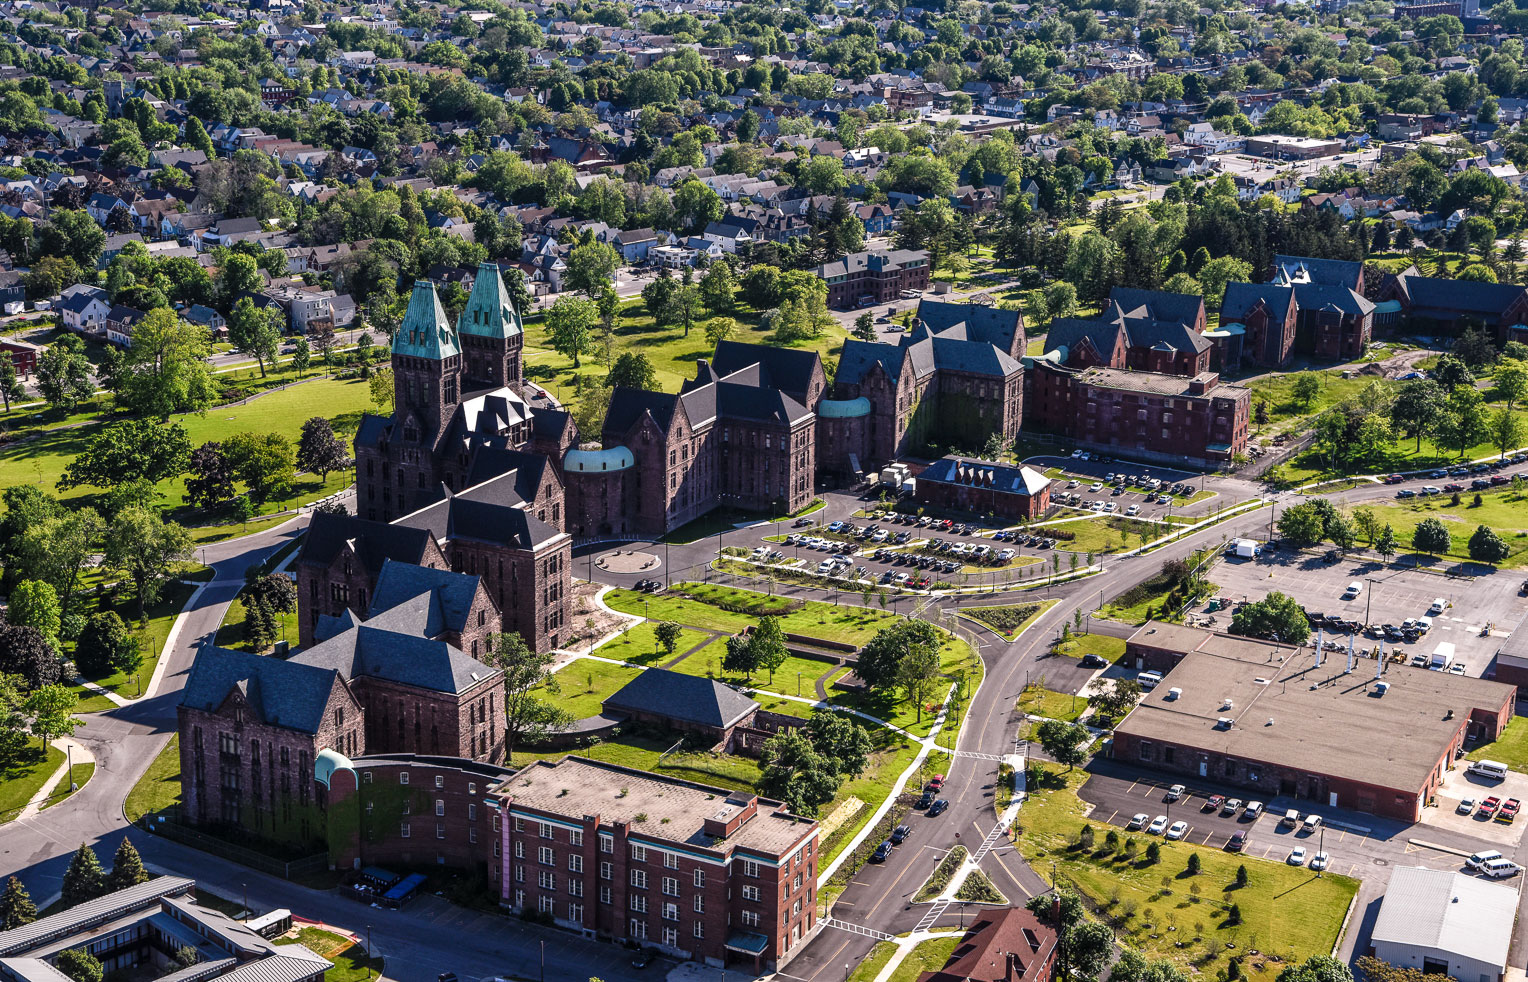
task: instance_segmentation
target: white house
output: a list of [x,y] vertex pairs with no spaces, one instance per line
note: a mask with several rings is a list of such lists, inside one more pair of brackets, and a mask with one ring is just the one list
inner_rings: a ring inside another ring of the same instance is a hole
[[60,298],[58,307],[64,327],[80,333],[98,335],[104,331],[106,317],[112,306],[106,302],[106,292],[96,287],[77,285],[67,289]]
[[1376,957],[1390,964],[1430,974],[1446,975],[1460,982],[1500,982],[1505,973],[1519,896],[1518,888],[1450,870],[1436,870],[1414,867],[1397,867],[1393,870],[1371,938]]

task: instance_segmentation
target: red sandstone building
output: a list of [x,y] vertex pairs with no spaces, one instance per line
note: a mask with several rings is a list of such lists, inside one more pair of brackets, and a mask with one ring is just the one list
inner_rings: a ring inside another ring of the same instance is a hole
[[1026,466],[1014,467],[989,461],[949,457],[934,462],[917,476],[914,495],[921,504],[938,509],[998,516],[1011,520],[1032,521],[1046,513],[1050,506],[1050,479]]
[[1518,689],[1513,685],[1392,664],[1376,678],[1377,661],[1360,659],[1330,653],[1319,659],[1313,650],[1148,621],[1127,643],[1126,658],[1138,666],[1165,672],[1165,677],[1115,729],[1112,753],[1115,758],[1185,776],[1248,789],[1249,794],[1265,799],[1278,795],[1311,801],[1318,807],[1354,809],[1408,822],[1419,821],[1424,803],[1436,792],[1467,738],[1496,740],[1513,714]]

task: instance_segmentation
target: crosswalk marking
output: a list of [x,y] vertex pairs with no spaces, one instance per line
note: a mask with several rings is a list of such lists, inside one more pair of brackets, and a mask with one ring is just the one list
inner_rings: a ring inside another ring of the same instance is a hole
[[840,920],[836,918],[827,918],[821,921],[823,926],[834,928],[884,941],[896,940],[892,935],[870,928]]

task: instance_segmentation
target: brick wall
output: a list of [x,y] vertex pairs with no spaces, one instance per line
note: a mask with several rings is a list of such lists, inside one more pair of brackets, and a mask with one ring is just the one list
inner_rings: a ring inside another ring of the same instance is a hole
[[354,771],[339,770],[331,778],[326,827],[331,865],[342,868],[376,864],[409,867],[434,865],[483,870],[497,890],[500,866],[496,859],[501,846],[498,811],[485,803],[486,791],[506,774],[455,766],[448,760],[357,760],[353,761]]

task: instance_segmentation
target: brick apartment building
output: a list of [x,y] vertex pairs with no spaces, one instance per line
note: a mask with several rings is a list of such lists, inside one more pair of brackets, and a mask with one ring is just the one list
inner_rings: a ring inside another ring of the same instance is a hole
[[818,829],[815,821],[790,815],[777,804],[743,792],[729,792],[571,756],[554,763],[542,761],[528,766],[496,788],[502,818],[502,899],[511,909],[540,911],[562,926],[594,937],[627,940],[716,965],[739,964],[756,973],[778,970],[817,927],[816,910]]
[[1028,422],[1037,430],[1056,434],[1083,446],[1125,453],[1134,457],[1167,462],[1186,462],[1218,466],[1245,452],[1247,447],[1251,390],[1222,383],[1216,373],[1205,372],[1191,378],[1103,368],[1071,369],[1058,364],[1048,355],[1030,360],[1024,376]]
[[1436,792],[1466,739],[1496,740],[1513,715],[1518,690],[1514,685],[1400,665],[1385,666],[1382,678],[1376,676],[1378,661],[1345,656],[1178,626],[1149,622],[1127,641],[1126,659],[1167,675],[1116,728],[1112,754],[1119,760],[1242,788],[1264,799],[1277,795],[1300,798],[1325,807],[1356,809],[1411,823],[1419,820],[1427,799]]
[[1422,276],[1414,265],[1399,273],[1386,276],[1379,289],[1378,300],[1400,302],[1403,317],[1420,329],[1454,332],[1474,323],[1489,329],[1499,342],[1516,338],[1508,333],[1528,320],[1528,291],[1521,285],[1506,283],[1484,283]]
[[931,274],[927,252],[923,250],[894,250],[886,252],[863,252],[852,254],[817,267],[815,273],[827,283],[828,292],[827,303],[832,309],[847,310],[895,301],[904,290],[922,291],[928,288]]

